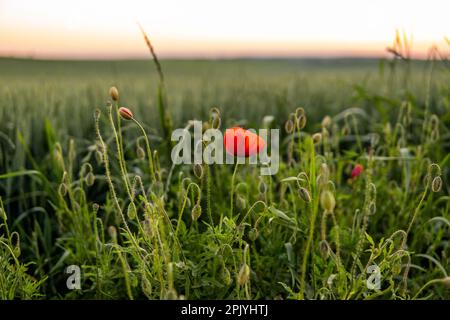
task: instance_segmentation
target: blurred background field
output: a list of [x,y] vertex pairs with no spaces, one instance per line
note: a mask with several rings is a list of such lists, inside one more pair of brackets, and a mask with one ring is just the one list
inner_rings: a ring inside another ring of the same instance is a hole
[[[193,117],[204,117],[212,106],[220,106],[226,119],[247,119],[247,125],[257,126],[265,115],[274,115],[276,123],[283,124],[290,110],[303,105],[313,121],[328,113],[335,113],[350,107],[361,107],[375,117],[386,117],[391,109],[394,114],[401,100],[410,97],[419,105],[425,105],[430,65],[423,61],[412,61],[392,64],[389,60],[341,58],[337,59],[269,59],[207,60],[166,60],[162,62],[166,80],[169,104],[173,114],[175,125],[180,126]],[[145,123],[154,128],[158,127],[156,103],[157,74],[151,61],[44,61],[1,58],[0,63],[0,117],[6,130],[11,130],[11,124],[31,129],[44,123],[36,120],[47,118],[57,130],[57,134],[66,134],[77,137],[88,137],[87,132],[93,134],[91,120],[93,110],[97,107],[104,105],[107,98],[107,88],[115,84],[120,90],[122,103],[134,110]],[[442,63],[434,67],[430,89],[431,104],[434,111],[444,114],[448,107],[446,99],[449,91],[448,70]]]

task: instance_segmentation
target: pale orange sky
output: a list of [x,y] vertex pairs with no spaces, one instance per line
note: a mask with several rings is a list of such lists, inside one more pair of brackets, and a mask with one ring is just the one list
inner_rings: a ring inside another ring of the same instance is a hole
[[137,25],[138,20],[150,36],[159,55],[163,57],[212,57],[267,56],[376,56],[385,55],[385,48],[392,43],[396,28],[413,36],[413,52],[416,57],[424,57],[429,47],[434,43],[448,49],[443,40],[450,32],[450,0],[409,1],[403,0],[380,0],[376,1],[350,0],[333,1],[329,0],[280,0],[274,1],[258,0],[230,0],[224,1],[202,0],[180,1],[169,0],[147,1],[130,0],[124,1],[107,0],[49,1],[0,0],[0,55],[46,58],[145,58],[148,53]]

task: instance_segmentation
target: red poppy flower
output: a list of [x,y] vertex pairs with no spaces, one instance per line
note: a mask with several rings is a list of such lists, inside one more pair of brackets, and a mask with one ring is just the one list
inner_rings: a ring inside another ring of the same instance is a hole
[[239,127],[234,127],[226,130],[224,138],[224,143],[226,151],[230,154],[234,156],[243,156],[247,157],[252,156],[258,153],[265,148],[266,142],[261,137],[256,134],[252,132]]
[[364,168],[361,164],[356,164],[354,168],[352,170],[351,174],[351,178],[354,179],[356,178],[363,172]]

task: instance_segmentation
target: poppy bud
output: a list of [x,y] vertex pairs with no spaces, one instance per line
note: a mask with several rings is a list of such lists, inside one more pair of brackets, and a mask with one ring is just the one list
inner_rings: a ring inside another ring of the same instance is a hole
[[435,192],[439,192],[441,190],[442,186],[442,178],[439,176],[437,176],[433,179],[432,184],[432,191]]
[[376,213],[376,203],[377,202],[373,201],[369,204],[369,213],[372,215]]
[[1,208],[0,209],[0,217],[5,221],[7,220],[7,216],[5,211]]
[[213,129],[219,129],[219,128],[221,124],[221,119],[219,115],[215,113],[214,113],[212,117],[212,121],[211,124]]
[[127,211],[127,215],[130,220],[134,219],[136,216],[136,208],[134,204],[132,203],[131,202],[128,206]]
[[300,107],[296,109],[295,112],[295,116],[297,119],[300,118],[300,117],[305,115],[305,112],[303,108],[301,107]]
[[178,295],[175,289],[174,288],[170,288],[166,293],[165,298],[167,300],[176,300],[178,299]]
[[210,111],[212,115],[216,115],[220,116],[220,111],[217,107],[213,107]]
[[109,91],[109,93],[111,97],[114,101],[117,101],[119,98],[119,94],[118,89],[114,86],[112,86]]
[[307,119],[305,115],[301,115],[301,116],[297,118],[296,125],[297,123],[298,129],[301,129],[299,130],[303,129],[306,125]]
[[239,195],[238,195],[236,199],[236,205],[239,210],[244,210],[246,208],[247,204],[246,199],[243,197]]
[[15,257],[18,258],[21,254],[20,242],[18,241],[13,251]]
[[144,294],[145,294],[148,299],[149,299],[153,298],[151,297],[152,291],[152,287],[151,283],[146,277],[142,277],[141,287]]
[[351,130],[349,126],[347,125],[345,125],[342,129],[341,133],[342,133],[343,136],[346,136],[350,134],[351,132]]
[[255,241],[259,236],[259,232],[257,228],[253,228],[248,232],[248,236],[251,241]]
[[450,288],[450,276],[448,276],[444,278],[443,277],[442,281],[447,288]]
[[261,194],[265,194],[267,190],[267,187],[264,181],[261,179],[258,186],[259,192]]
[[221,272],[220,275],[221,280],[223,281],[225,285],[229,286],[230,285],[232,280],[231,281],[231,276],[229,270],[225,267],[223,267]]
[[243,264],[239,272],[237,280],[238,284],[242,286],[248,282],[250,275],[250,270],[249,266],[245,263],[246,264]]
[[112,239],[116,239],[117,237],[117,229],[113,226],[109,226],[108,229],[108,233]]
[[97,150],[95,153],[95,156],[97,163],[101,164],[103,160],[103,155],[101,151]]
[[331,117],[327,115],[327,116],[324,117],[321,123],[321,125],[323,128],[327,128],[331,125],[331,121],[332,121]]
[[319,244],[319,249],[321,254],[324,259],[327,259],[330,255],[330,248],[328,242],[326,240],[322,240]]
[[189,197],[186,197],[185,199],[186,203],[186,207],[189,208],[191,207],[191,199],[190,201]]
[[193,208],[191,212],[191,216],[193,221],[197,221],[201,215],[202,211],[201,208],[199,204],[196,204]]
[[312,137],[314,145],[315,144],[319,144],[321,142],[322,138],[322,134],[320,133],[314,133]]
[[142,160],[145,159],[145,152],[143,148],[139,146],[138,145],[136,152],[138,159]]
[[391,271],[394,276],[396,276],[400,274],[401,272],[402,266],[400,262],[398,261],[396,262],[394,262],[391,267]]
[[153,236],[153,230],[151,224],[151,222],[149,218],[145,219],[146,220],[141,221],[141,223],[143,226],[144,233],[150,238],[154,237]]
[[119,113],[122,118],[126,120],[132,120],[133,118],[133,114],[128,108],[122,107],[120,108],[119,109]]
[[332,192],[328,190],[326,190],[321,194],[320,199],[320,203],[323,209],[328,212],[333,212],[335,207],[336,201],[335,203],[335,198]]
[[195,164],[194,167],[193,171],[194,171],[195,176],[200,179],[203,177],[203,166],[200,164]]
[[300,187],[298,191],[298,193],[301,199],[307,203],[311,202],[311,197],[309,192],[306,188],[302,187]]
[[209,123],[205,121],[204,123],[203,121],[202,127],[202,131],[203,133],[209,129],[210,129],[210,125]]
[[87,186],[92,186],[94,184],[95,180],[95,175],[91,172],[87,173],[87,174],[85,178]]
[[289,134],[291,134],[292,133],[294,128],[294,124],[292,120],[290,119],[288,119],[285,124],[285,131]]

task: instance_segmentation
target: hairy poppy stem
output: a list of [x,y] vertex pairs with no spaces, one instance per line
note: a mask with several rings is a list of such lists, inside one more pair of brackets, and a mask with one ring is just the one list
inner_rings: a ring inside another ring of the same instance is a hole
[[145,130],[141,124],[134,118],[131,119],[137,124],[137,125],[140,129],[144,137],[145,142],[146,146],[147,156],[149,160],[149,168],[151,177],[153,182],[157,181],[156,180],[155,172],[154,170],[153,157],[150,146],[149,142],[148,137]]
[[231,187],[230,204],[230,216],[231,218],[233,214],[234,196],[234,188],[235,178],[237,171],[239,162],[238,164],[238,162],[236,158],[236,163],[234,169],[233,175],[232,176]]

